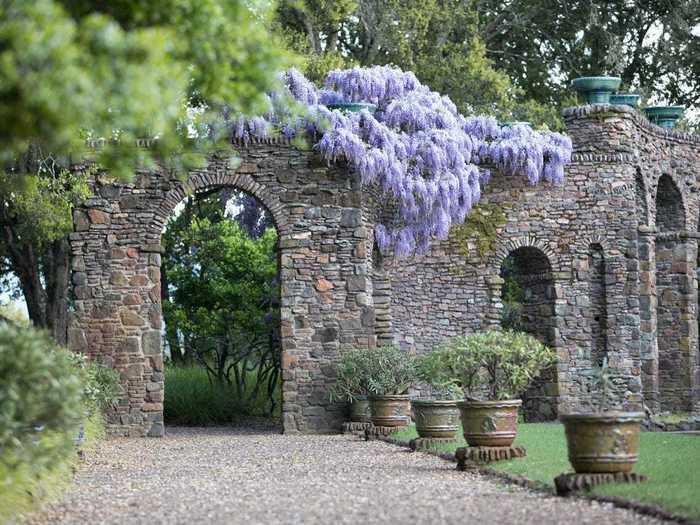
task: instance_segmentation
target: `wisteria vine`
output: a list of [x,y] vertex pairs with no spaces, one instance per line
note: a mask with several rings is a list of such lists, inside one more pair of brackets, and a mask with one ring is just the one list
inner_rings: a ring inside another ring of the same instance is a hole
[[[490,166],[507,176],[522,175],[533,185],[541,181],[560,183],[564,177],[564,167],[571,159],[572,145],[569,138],[559,133],[532,130],[528,125],[500,126],[494,117],[461,115],[450,99],[435,92],[420,83],[413,73],[386,66],[331,71],[328,75],[323,89],[319,89],[295,69],[283,74],[284,92],[270,94],[270,109],[265,115],[248,119],[237,117],[231,123],[233,137],[246,141],[252,137],[265,138],[274,133],[281,133],[288,137],[309,135],[315,138],[315,147],[329,163],[343,158],[359,176],[364,185],[376,185],[395,212],[392,222],[375,226],[375,240],[384,254],[392,248],[399,258],[427,251],[432,238],[443,240],[448,236],[451,225],[462,223],[471,209],[480,199],[482,187],[490,177]],[[377,105],[374,114],[365,109],[354,114],[328,109],[327,105],[345,102],[364,102]],[[289,98],[306,108],[301,113],[290,109]]]

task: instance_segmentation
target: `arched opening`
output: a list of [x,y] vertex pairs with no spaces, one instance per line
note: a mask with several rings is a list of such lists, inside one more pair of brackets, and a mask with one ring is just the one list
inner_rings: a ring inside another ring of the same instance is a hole
[[647,225],[649,218],[647,200],[647,192],[643,177],[640,169],[637,168],[635,179],[635,204],[637,221],[638,225]]
[[589,306],[589,318],[591,333],[591,361],[600,365],[607,356],[607,309],[606,286],[606,262],[601,244],[595,243],[590,246],[588,254],[588,284]]
[[683,385],[684,379],[683,369],[684,353],[682,349],[683,341],[688,341],[688,323],[683,321],[686,308],[682,305],[689,291],[687,285],[687,267],[685,243],[680,239],[678,233],[685,228],[684,208],[681,193],[670,176],[662,175],[659,179],[656,196],[656,230],[655,257],[657,337],[658,359],[657,363],[659,400],[661,410],[684,410],[683,399],[688,396]]
[[281,358],[279,260],[278,237],[270,212],[254,196],[230,187],[217,187],[189,195],[175,208],[164,228],[161,240],[163,251],[161,262],[161,295],[163,322],[162,338],[165,361],[164,424],[208,425],[230,424],[252,418],[279,427],[281,410]]
[[[548,258],[540,249],[533,247],[521,247],[510,252],[501,265],[500,276],[504,280],[501,293],[503,308],[501,318],[502,328],[524,331],[533,335],[545,344],[552,347],[554,342],[555,328],[555,318],[554,305],[555,295],[551,264]],[[543,421],[555,419],[557,415],[558,387],[556,367],[551,367],[541,375],[523,396],[523,412],[527,421]]]

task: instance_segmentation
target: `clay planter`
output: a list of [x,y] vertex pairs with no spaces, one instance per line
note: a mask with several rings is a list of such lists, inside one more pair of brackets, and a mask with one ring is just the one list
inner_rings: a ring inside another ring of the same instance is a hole
[[372,396],[369,398],[371,410],[371,421],[375,426],[390,427],[394,427],[407,426],[410,421],[410,400],[408,395],[386,395],[382,396]]
[[619,93],[610,96],[610,103],[614,105],[626,105],[634,108],[638,106],[640,95],[632,93]]
[[601,104],[610,102],[610,95],[618,89],[621,83],[621,78],[617,77],[612,77],[600,76],[598,77],[580,77],[573,80],[572,85],[575,90],[583,96],[587,104]]
[[413,400],[412,403],[417,434],[422,438],[445,439],[454,439],[458,430],[459,418],[459,410],[457,406],[457,401],[451,400]]
[[569,460],[576,473],[622,473],[631,471],[638,458],[640,425],[645,414],[639,413],[607,412],[595,414],[573,414],[559,416],[565,427],[568,449]]
[[511,446],[516,436],[517,428],[518,409],[522,404],[521,400],[488,401],[462,401],[457,403],[460,410],[464,438],[470,446],[505,447]]
[[655,106],[644,108],[644,112],[649,120],[653,123],[665,128],[674,128],[676,121],[682,117],[685,109],[683,106]]
[[367,423],[371,421],[370,416],[371,416],[369,400],[367,396],[358,396],[357,399],[349,404],[350,408],[350,421],[352,422]]
[[354,102],[352,103],[343,103],[327,104],[326,107],[330,110],[338,110],[342,112],[349,113],[354,113],[362,111],[363,109],[367,109],[372,115],[376,110],[376,106],[375,104],[359,102]]

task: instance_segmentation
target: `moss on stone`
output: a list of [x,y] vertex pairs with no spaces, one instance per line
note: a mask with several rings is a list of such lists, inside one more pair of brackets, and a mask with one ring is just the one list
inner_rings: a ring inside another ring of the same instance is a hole
[[478,257],[482,258],[494,250],[499,228],[506,224],[506,211],[511,206],[492,203],[482,203],[474,207],[463,224],[453,226],[450,233],[450,240],[457,248],[458,252],[466,258],[470,257],[470,242],[475,245]]

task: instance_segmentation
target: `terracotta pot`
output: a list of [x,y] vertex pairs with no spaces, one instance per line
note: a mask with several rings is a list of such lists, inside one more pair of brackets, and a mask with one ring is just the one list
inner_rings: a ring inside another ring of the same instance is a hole
[[350,422],[359,422],[363,423],[370,422],[371,420],[370,404],[367,396],[358,396],[355,401],[350,403]]
[[516,436],[517,428],[518,409],[522,404],[521,400],[488,401],[465,401],[457,402],[460,412],[464,438],[470,446],[507,447],[511,446]]
[[559,416],[565,427],[568,449],[569,462],[577,473],[607,473],[630,472],[638,459],[640,426],[644,415],[640,413],[609,412],[593,414],[573,414]]
[[457,431],[459,422],[459,411],[456,400],[413,400],[412,403],[417,433],[422,438],[435,438],[454,439]]
[[392,427],[397,427],[409,425],[410,420],[410,400],[408,395],[386,395],[382,396],[373,396],[369,397],[371,410],[371,421],[375,426]]

